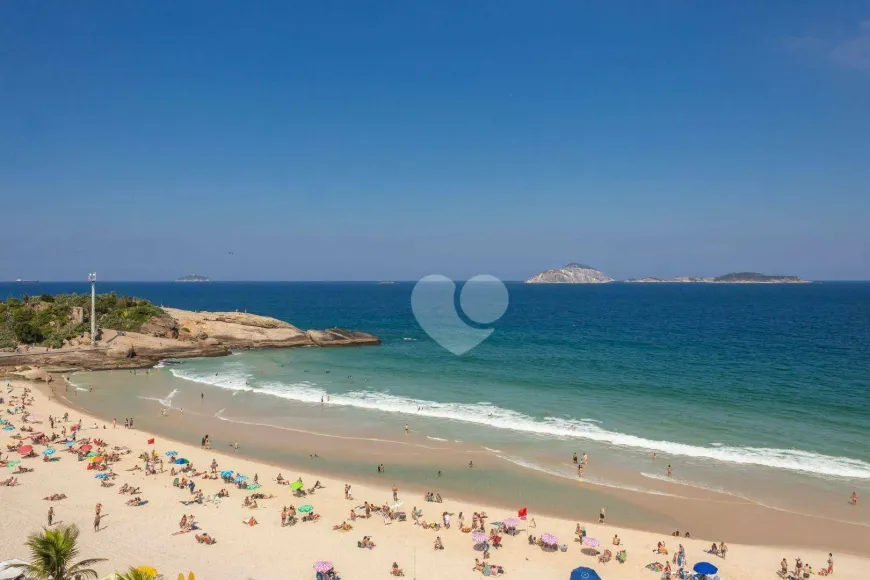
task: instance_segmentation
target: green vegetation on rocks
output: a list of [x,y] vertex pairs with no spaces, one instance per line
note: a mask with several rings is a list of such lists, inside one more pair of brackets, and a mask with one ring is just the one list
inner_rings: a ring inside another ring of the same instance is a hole
[[[60,348],[64,342],[81,336],[90,330],[90,294],[64,294],[51,296],[45,294],[37,297],[10,298],[0,304],[0,348],[11,348],[23,343]],[[113,292],[106,294],[99,294],[96,298],[97,329],[112,329],[126,331],[136,331],[152,317],[162,315],[163,311],[144,299],[120,296]],[[73,316],[75,308],[82,308],[82,322],[78,323]]]

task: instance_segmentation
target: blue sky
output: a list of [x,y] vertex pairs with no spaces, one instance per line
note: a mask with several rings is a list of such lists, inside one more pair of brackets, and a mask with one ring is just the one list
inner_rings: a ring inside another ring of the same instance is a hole
[[645,275],[708,275],[740,270],[796,274],[816,279],[870,279],[870,1],[608,2],[483,0],[394,2],[3,2],[0,13],[0,278],[76,279],[95,269],[106,280],[160,280],[194,272],[220,279],[281,280],[415,279],[435,272],[462,279],[482,272],[517,280],[573,260],[591,264],[618,278]]

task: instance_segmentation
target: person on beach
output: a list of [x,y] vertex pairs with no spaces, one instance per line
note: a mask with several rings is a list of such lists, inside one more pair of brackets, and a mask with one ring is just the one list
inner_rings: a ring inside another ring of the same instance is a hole
[[396,501],[398,500],[398,489],[396,485],[394,484],[392,488],[392,492],[393,500]]
[[828,567],[826,571],[826,575],[832,575],[834,570],[834,564],[833,557],[832,553],[829,553],[829,557],[827,563],[828,563]]
[[469,461],[468,467],[471,468],[473,468],[474,467],[473,462],[474,461]]
[[53,521],[54,511],[53,506],[49,508],[47,516],[47,524],[49,527],[51,526]]
[[404,427],[405,432],[406,436],[409,432],[409,425],[406,423]]
[[603,523],[605,522],[606,514],[606,507],[602,507],[600,511],[599,518],[599,522],[597,523]]
[[578,457],[576,452],[574,452],[573,455],[573,462],[576,466],[578,463]]
[[587,452],[584,451],[582,459],[584,467],[588,467],[588,456]]
[[852,506],[857,505],[858,501],[857,493],[855,492],[853,492],[851,496],[851,504],[854,505]]
[[781,576],[785,579],[788,575],[788,566],[787,559],[783,558],[781,562]]
[[94,532],[98,532],[100,527],[100,523],[101,517],[99,513],[98,512],[95,516],[94,523]]
[[725,558],[727,553],[727,547],[724,541],[720,542],[720,546],[719,549],[720,553],[720,557]]
[[667,475],[670,479],[672,476],[673,471],[671,465],[668,465],[667,468]]
[[125,419],[124,426],[125,429],[129,429],[129,421],[126,417]]

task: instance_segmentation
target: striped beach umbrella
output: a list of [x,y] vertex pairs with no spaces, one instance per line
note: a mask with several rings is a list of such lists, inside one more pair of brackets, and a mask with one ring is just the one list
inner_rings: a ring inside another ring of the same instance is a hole
[[476,532],[472,534],[472,539],[475,544],[481,544],[487,542],[488,538],[487,534],[483,532]]
[[598,547],[600,545],[600,541],[598,539],[591,537],[587,536],[583,538],[582,543],[587,546],[594,548]]
[[329,570],[333,569],[333,564],[328,561],[316,561],[313,567],[315,571],[322,573],[328,572]]
[[549,545],[558,545],[558,539],[554,535],[547,533],[541,535],[541,540],[544,544]]
[[510,517],[505,519],[502,523],[505,527],[516,527],[520,523],[518,519],[514,517]]
[[313,507],[313,506],[309,504],[304,504],[306,505],[303,505],[298,508],[298,512],[305,513],[312,512],[314,508]]

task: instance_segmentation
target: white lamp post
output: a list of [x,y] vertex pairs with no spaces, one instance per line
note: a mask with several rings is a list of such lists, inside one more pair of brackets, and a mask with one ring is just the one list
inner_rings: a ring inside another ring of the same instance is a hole
[[89,273],[88,278],[91,283],[91,346],[95,346],[96,336],[96,328],[95,305],[95,294],[96,272],[92,273]]

